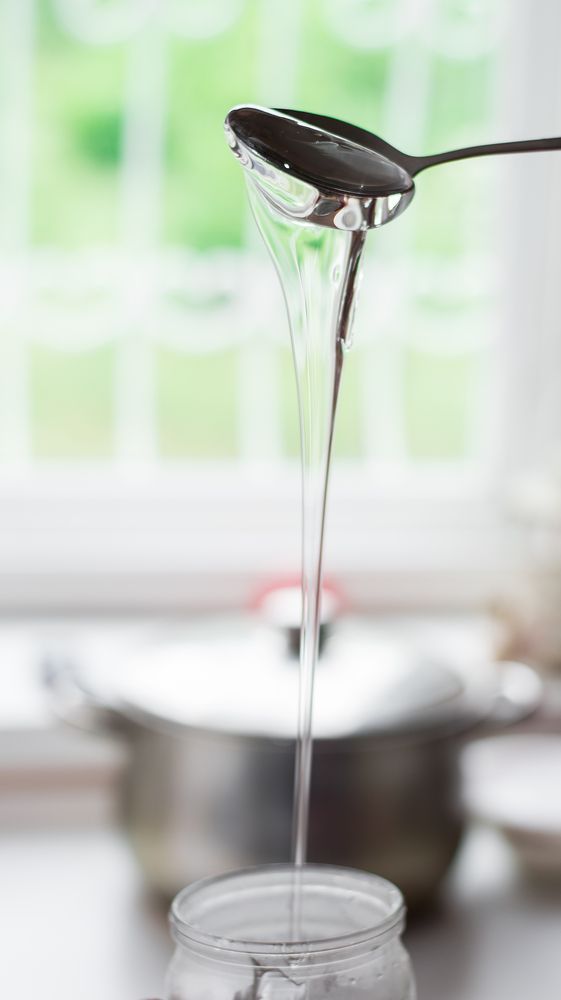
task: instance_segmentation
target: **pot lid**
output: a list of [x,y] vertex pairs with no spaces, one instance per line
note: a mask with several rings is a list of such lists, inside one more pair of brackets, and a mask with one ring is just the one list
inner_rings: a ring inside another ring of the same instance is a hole
[[[156,727],[190,728],[279,739],[295,737],[299,675],[298,660],[287,654],[285,637],[267,627],[237,620],[199,624],[177,641],[157,642],[136,649],[126,660],[104,664],[105,687],[101,696],[99,662],[94,673],[97,698],[106,701],[124,715]],[[497,677],[487,663],[457,663],[434,648],[421,653],[417,642],[349,620],[338,625],[320,660],[316,671],[313,732],[317,739],[337,739],[354,736],[410,734],[427,730],[452,731],[466,727],[484,717],[490,710],[497,695]],[[91,689],[94,676],[93,665],[82,676],[82,682]]]

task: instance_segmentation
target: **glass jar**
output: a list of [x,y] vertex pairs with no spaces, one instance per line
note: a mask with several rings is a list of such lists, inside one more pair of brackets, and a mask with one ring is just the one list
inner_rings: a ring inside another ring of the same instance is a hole
[[402,895],[390,882],[373,875],[347,869],[317,865],[272,865],[198,881],[180,892],[172,906],[170,922],[177,947],[168,971],[166,1000],[321,1000],[415,1000],[415,990],[409,959],[401,941],[405,913]]

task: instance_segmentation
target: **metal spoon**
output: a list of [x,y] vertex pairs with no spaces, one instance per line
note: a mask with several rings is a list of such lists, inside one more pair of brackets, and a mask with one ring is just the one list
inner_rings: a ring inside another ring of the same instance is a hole
[[[320,192],[324,207],[309,220],[324,225],[335,225],[339,228],[371,228],[389,221],[408,205],[414,193],[414,177],[426,168],[452,161],[488,155],[561,149],[561,137],[474,146],[426,156],[413,156],[402,152],[370,131],[329,116],[286,109],[268,109],[250,105],[233,108],[226,120],[226,129],[236,140],[231,145],[240,144],[246,154],[310,184]],[[340,225],[334,220],[335,214],[327,211],[330,202],[337,201],[340,207],[353,200],[358,203],[361,225]],[[321,220],[321,211],[327,218]]]

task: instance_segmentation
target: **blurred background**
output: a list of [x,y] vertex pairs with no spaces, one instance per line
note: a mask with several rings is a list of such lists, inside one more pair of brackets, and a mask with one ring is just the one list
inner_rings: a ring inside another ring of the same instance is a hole
[[[224,144],[221,125],[227,107],[242,101],[310,107],[361,123],[413,152],[557,131],[559,97],[555,51],[544,25],[555,16],[545,3],[539,28],[525,13],[472,2],[408,0],[399,6],[354,0],[276,4],[220,0],[213,4],[46,0],[9,4],[2,3],[0,198],[2,262],[0,401],[1,525],[0,596],[7,608],[182,607],[244,604],[257,581],[298,566],[297,417],[285,315],[277,280],[250,219],[241,177]],[[419,602],[466,605],[496,599],[514,558],[503,509],[515,479],[532,465],[549,474],[558,461],[556,267],[558,254],[557,154],[448,165],[419,178],[417,199],[405,218],[371,236],[353,351],[347,363],[336,436],[328,560],[361,604]]]
[[[146,633],[167,637],[193,625],[213,635],[217,617],[245,621],[259,593],[299,574],[299,482],[297,416],[286,318],[277,279],[250,218],[242,175],[223,140],[222,121],[230,105],[246,102],[310,109],[354,121],[410,153],[561,133],[560,10],[548,0],[529,5],[457,0],[136,0],[0,0],[0,679],[0,822],[0,866],[5,882],[2,929],[13,926],[5,993],[31,997],[33,984],[19,982],[31,899],[45,920],[54,895],[65,901],[57,921],[64,959],[49,945],[42,956],[42,999],[65,998],[82,975],[81,997],[123,1000],[158,991],[168,945],[160,909],[142,893],[140,875],[114,823],[129,755],[118,739],[82,738],[56,723],[45,685],[53,663],[87,657],[93,677]],[[370,235],[352,350],[346,360],[334,452],[325,567],[348,617],[376,629],[381,619],[398,646],[406,632],[412,650],[446,629],[446,659],[525,657],[544,675],[547,693],[535,728],[558,734],[556,675],[561,665],[561,347],[558,288],[561,259],[559,153],[449,164],[419,177],[413,206],[394,224]],[[457,1000],[522,1000],[527,991],[515,968],[508,990],[476,934],[503,945],[508,914],[511,940],[547,942],[560,910],[517,883],[516,865],[497,840],[479,850],[478,831],[452,880],[448,918],[422,925],[411,945],[423,976],[433,975],[440,941],[476,956],[452,989]],[[85,931],[67,950],[63,939],[83,918]],[[435,1000],[452,986],[426,977]],[[487,924],[481,916],[479,890],[489,902]],[[561,814],[550,821],[561,844]],[[75,689],[65,689],[66,704],[79,700]],[[560,979],[541,1000],[559,996]]]

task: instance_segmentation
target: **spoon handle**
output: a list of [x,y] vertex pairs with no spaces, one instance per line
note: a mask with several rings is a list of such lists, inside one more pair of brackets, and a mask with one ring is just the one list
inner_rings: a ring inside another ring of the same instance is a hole
[[561,149],[561,136],[548,138],[496,143],[463,148],[432,155],[417,157],[409,157],[411,174],[414,176],[426,168],[443,163],[477,157],[491,155]]

